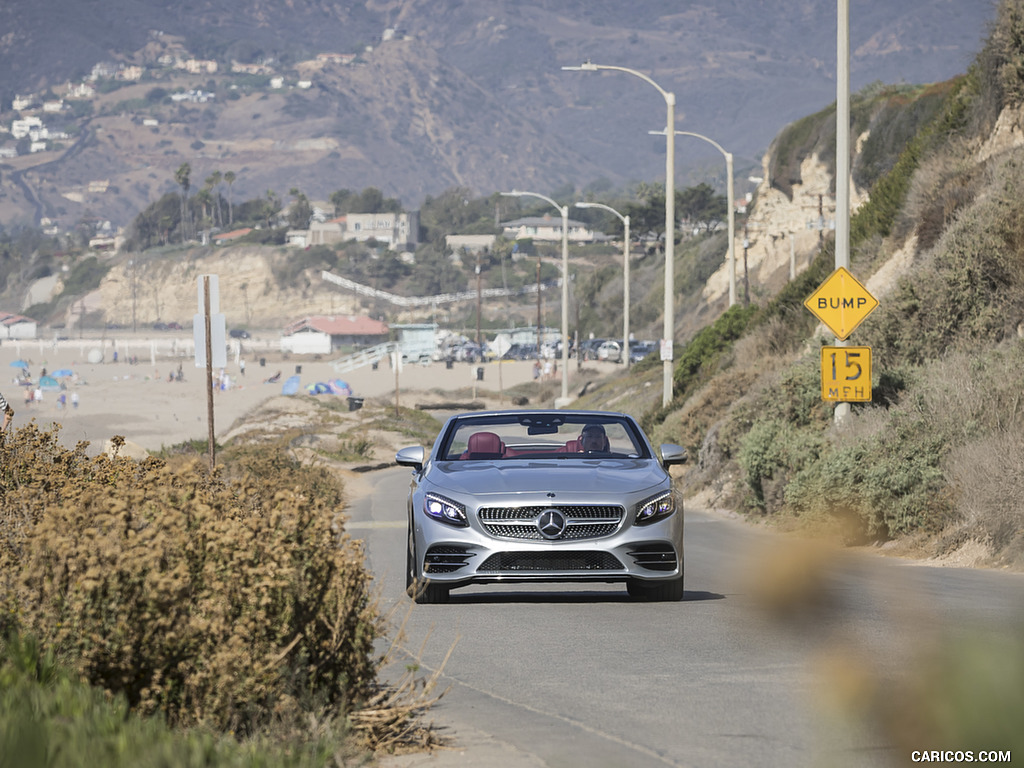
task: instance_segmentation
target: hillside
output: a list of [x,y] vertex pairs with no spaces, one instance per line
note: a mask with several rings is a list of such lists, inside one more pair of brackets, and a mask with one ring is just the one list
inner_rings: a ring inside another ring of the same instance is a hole
[[[15,95],[36,94],[41,101],[66,98],[62,112],[25,111],[44,118],[48,129],[68,133],[37,153],[4,160],[0,172],[0,223],[8,227],[50,219],[66,230],[96,218],[124,227],[136,212],[174,188],[174,170],[187,161],[199,180],[216,171],[235,173],[238,199],[297,188],[320,201],[336,189],[375,186],[412,208],[451,187],[466,187],[478,195],[512,187],[539,190],[618,186],[664,177],[664,141],[646,134],[664,123],[661,97],[634,77],[562,72],[559,67],[589,59],[644,71],[678,96],[677,128],[712,136],[735,155],[738,178],[759,167],[764,149],[784,125],[834,100],[835,18],[819,1],[679,4],[652,0],[632,4],[490,0],[469,4],[448,0],[335,4],[312,0],[278,4],[254,0],[164,5],[145,0],[118,0],[97,6],[45,1],[0,6],[0,124],[10,126],[18,114],[8,109]],[[891,3],[873,0],[858,4],[851,25],[854,88],[873,83],[936,82],[960,73],[976,50],[992,11],[988,1]],[[677,154],[679,184],[707,180],[724,187],[721,157],[704,142],[682,142]],[[138,82],[98,76],[96,97],[68,97],[67,87],[87,81],[100,62],[146,68]],[[197,89],[215,96],[194,104],[171,98]],[[350,64],[323,63],[319,53],[356,55]],[[189,60],[216,63],[216,71],[176,69]],[[262,74],[231,72],[235,62]],[[271,74],[283,78],[280,88],[270,87]],[[0,135],[6,149],[19,144]]]
[[[862,123],[854,176],[874,178],[852,220],[852,270],[882,302],[851,339],[873,350],[873,402],[854,405],[849,419],[836,423],[831,405],[821,400],[819,346],[833,341],[801,304],[835,267],[830,239],[796,279],[747,308],[735,307],[698,332],[676,362],[675,401],[663,410],[648,396],[658,372],[650,366],[586,394],[581,407],[643,402],[643,421],[658,440],[673,440],[689,446],[696,459],[686,475],[685,486],[706,503],[785,526],[829,531],[849,544],[873,544],[891,552],[924,554],[958,563],[1024,569],[1023,438],[1018,376],[1024,357],[1024,213],[1018,192],[1024,182],[1024,79],[1009,63],[1019,57],[1020,2],[1001,3],[1000,22],[969,74],[939,90],[876,100]],[[834,144],[834,113],[824,112],[790,126],[773,144],[768,166],[802,171],[829,168]],[[896,159],[883,174],[872,172],[882,136]],[[799,200],[801,184],[793,184],[792,195],[782,205]],[[753,219],[766,212],[759,199]],[[811,152],[789,156],[794,146]]]

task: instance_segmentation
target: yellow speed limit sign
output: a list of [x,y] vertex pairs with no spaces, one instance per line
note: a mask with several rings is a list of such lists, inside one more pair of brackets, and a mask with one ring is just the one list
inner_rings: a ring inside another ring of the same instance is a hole
[[823,400],[834,402],[871,401],[872,397],[871,384],[871,348],[864,346],[822,346],[821,351],[821,388]]

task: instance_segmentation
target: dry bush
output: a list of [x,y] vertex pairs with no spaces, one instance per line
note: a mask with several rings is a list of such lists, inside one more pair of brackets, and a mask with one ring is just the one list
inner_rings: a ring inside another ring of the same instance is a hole
[[951,482],[957,490],[957,511],[961,520],[960,528],[966,536],[985,543],[999,560],[1018,567],[1024,564],[1024,434],[1017,430],[995,434],[955,448],[948,458],[948,472]]
[[979,172],[979,165],[968,160],[966,150],[958,151],[954,149],[939,153],[924,161],[913,177],[905,204],[900,212],[898,230],[906,236],[911,229],[916,231],[920,249],[930,249],[939,240],[945,228],[955,217],[958,212],[971,204],[979,192],[983,174]]
[[357,707],[374,691],[377,673],[372,644],[381,631],[360,549],[340,533],[337,518],[339,493],[312,493],[297,479],[302,471],[267,471],[288,466],[281,457],[253,465],[266,471],[258,476],[242,470],[232,482],[211,474],[196,460],[134,462],[61,449],[54,433],[41,433],[32,424],[8,437],[1,446],[0,531],[0,628],[30,634],[91,683],[126,698],[132,708],[143,714],[162,712],[171,725],[199,725],[239,733],[302,731],[308,721]]

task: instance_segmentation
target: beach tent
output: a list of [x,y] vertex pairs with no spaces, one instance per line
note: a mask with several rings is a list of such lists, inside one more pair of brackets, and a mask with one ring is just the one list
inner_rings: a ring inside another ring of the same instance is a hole
[[39,380],[39,388],[45,391],[59,391],[61,387],[60,383],[54,378],[48,375],[46,376],[42,376]]
[[352,395],[352,390],[346,382],[340,379],[335,379],[329,382],[329,387],[334,394],[343,395]]
[[320,382],[313,384],[306,385],[306,391],[311,394],[316,395],[330,393],[331,389],[326,383]]
[[293,375],[286,380],[282,387],[282,395],[293,395],[298,392],[300,385],[300,376],[296,375]]

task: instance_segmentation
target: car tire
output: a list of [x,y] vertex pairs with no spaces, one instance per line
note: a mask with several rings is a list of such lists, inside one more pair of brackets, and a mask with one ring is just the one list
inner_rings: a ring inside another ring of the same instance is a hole
[[649,581],[638,579],[632,579],[627,582],[627,593],[635,599],[650,602],[676,602],[682,600],[684,593],[684,577],[681,573],[677,578],[663,581]]
[[410,527],[407,545],[406,592],[417,604],[443,604],[448,602],[450,591],[449,586],[433,583],[429,580],[422,580],[417,573],[417,560],[413,533]]

